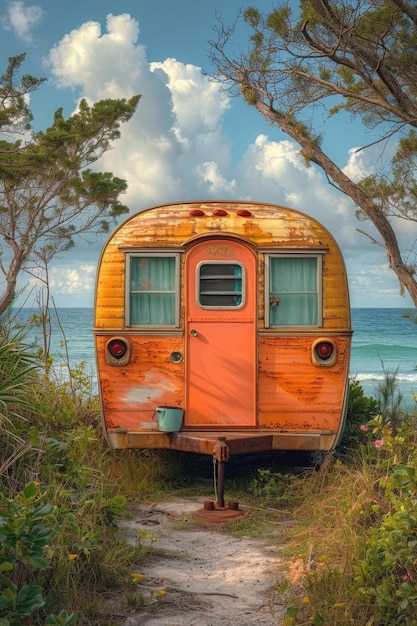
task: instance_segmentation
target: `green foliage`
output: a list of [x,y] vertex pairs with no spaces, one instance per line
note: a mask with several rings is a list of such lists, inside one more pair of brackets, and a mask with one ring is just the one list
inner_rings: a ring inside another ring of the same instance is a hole
[[[46,368],[43,360],[32,357],[32,352],[7,338],[6,325],[4,331],[1,388],[8,417],[7,428],[0,429],[0,468],[3,473],[0,494],[0,537],[5,537],[3,551],[11,543],[12,522],[23,534],[22,511],[13,522],[10,512],[28,508],[25,537],[16,538],[16,554],[24,548],[25,555],[15,566],[8,552],[0,564],[0,588],[4,596],[0,602],[0,626],[21,626],[20,613],[31,611],[31,623],[41,626],[49,612],[47,624],[74,625],[76,612],[81,623],[103,623],[108,610],[104,600],[95,604],[97,598],[117,589],[121,606],[123,602],[122,587],[134,565],[141,557],[141,549],[126,544],[116,533],[118,521],[127,515],[127,496],[133,501],[157,489],[161,476],[169,470],[169,463],[154,462],[158,457],[148,452],[127,451],[123,455],[108,448],[101,433],[97,398],[92,395],[91,380],[82,363],[69,369],[53,362]],[[63,596],[68,613],[60,611]],[[39,495],[38,482],[42,485],[43,496]],[[34,523],[43,511],[46,517]],[[34,532],[38,542],[32,545]],[[7,615],[16,614],[12,622]],[[36,484],[37,495],[31,491]],[[33,497],[33,511],[29,506]],[[24,486],[29,480],[31,487]]]
[[[46,79],[37,79],[29,75],[23,75],[20,80],[20,85],[16,86],[15,77],[25,59],[25,53],[17,56],[9,58],[9,64],[5,73],[0,77],[1,89],[3,98],[8,101],[8,105],[0,108],[0,126],[4,132],[14,132],[19,129],[24,130],[30,128],[30,124],[32,117],[25,95],[37,89]],[[10,162],[8,158],[8,154],[0,150],[0,173],[4,175],[5,169],[5,165],[10,168]]]
[[381,413],[389,418],[394,427],[398,427],[406,416],[406,412],[403,407],[403,397],[399,387],[397,375],[398,371],[398,367],[394,370],[387,368],[382,364],[384,375],[384,380],[377,385],[376,390],[376,395],[379,405]]
[[11,336],[0,325],[0,473],[7,473],[10,466],[31,448],[31,444],[27,438],[28,426],[24,418],[24,412],[30,407],[31,403],[27,391],[29,387],[37,378],[36,360],[28,346],[23,345],[19,335]]
[[73,613],[69,615],[64,609],[57,615],[50,615],[46,618],[45,625],[66,626],[71,626],[77,623],[76,617]]
[[368,536],[366,548],[362,557],[355,566],[354,585],[360,594],[371,600],[375,607],[375,618],[378,624],[390,626],[397,624],[406,624],[413,626],[417,624],[415,610],[417,599],[417,568],[415,554],[417,546],[416,467],[398,466],[384,482],[392,500],[393,510],[385,515],[380,526],[371,530]]
[[360,425],[365,424],[377,415],[380,411],[380,406],[378,401],[374,398],[365,396],[364,391],[358,380],[352,379],[349,384],[349,390],[346,423],[338,451],[344,451],[355,448],[361,438]]
[[[46,570],[51,563],[45,556],[53,535],[53,531],[47,523],[49,517],[53,511],[53,507],[45,503],[45,495],[39,495],[39,485],[31,481],[23,490],[12,499],[6,499],[1,503],[0,514],[0,622],[1,626],[20,626],[27,622],[24,620],[45,605],[42,586],[24,581],[34,579],[37,570]],[[63,626],[69,626],[76,623],[75,615],[69,616],[63,612],[58,616],[50,615],[47,619],[47,624],[59,624]]]
[[[15,570],[18,562],[22,561],[26,565],[41,569],[47,567],[48,563],[42,556],[44,550],[51,540],[52,531],[43,525],[43,518],[52,512],[52,506],[43,504],[43,498],[39,494],[38,484],[31,482],[23,489],[22,493],[17,495],[14,500],[9,500],[0,511],[0,539],[2,543],[2,560],[1,569]],[[5,568],[5,563],[11,567]]]
[[[384,0],[379,2],[366,0],[328,2],[313,0],[301,0],[297,3],[279,0],[264,11],[251,7],[242,12],[243,25],[239,17],[231,28],[222,25],[217,29],[218,39],[211,43],[210,59],[216,69],[216,79],[239,92],[248,104],[256,107],[259,113],[298,144],[306,165],[315,164],[321,168],[331,183],[352,199],[361,219],[372,224],[379,236],[362,231],[372,241],[382,245],[387,252],[390,267],[397,275],[401,293],[406,289],[417,307],[416,262],[414,252],[402,254],[399,224],[405,219],[414,222],[416,218],[417,187],[415,173],[417,166],[417,137],[416,128],[417,95],[415,71],[417,56],[416,16],[413,3]],[[366,145],[357,150],[380,149],[385,159],[372,158],[373,168],[360,178],[349,177],[342,164],[332,159],[332,125],[326,124],[326,117],[339,115],[341,123],[353,122],[362,126],[370,135]],[[249,41],[246,52],[235,45],[234,32],[240,28]]]
[[289,24],[289,20],[291,16],[291,10],[286,6],[275,9],[268,15],[267,22],[267,26],[276,33],[284,37],[288,36],[290,28]]
[[48,371],[48,375],[40,375],[31,387],[32,403],[31,409],[26,411],[26,415],[33,425],[47,430],[54,436],[61,432],[65,432],[74,427],[78,427],[81,423],[86,426],[97,424],[99,416],[98,403],[97,398],[93,396],[91,386],[91,377],[86,370],[86,363],[80,363],[70,368],[70,378],[67,380],[60,378],[60,371],[52,368]]
[[19,337],[10,337],[2,333],[2,329],[0,325],[0,425],[3,418],[7,418],[8,413],[15,410],[16,404],[27,404],[26,393],[26,388],[28,384],[34,380],[35,376],[36,359],[27,346],[22,345]]
[[[286,624],[306,624],[347,626],[354,624],[386,626],[416,626],[417,576],[416,555],[417,541],[417,442],[416,416],[409,415],[396,424],[379,414],[359,427],[360,436],[356,438],[356,449],[351,448],[347,466],[338,461],[323,477],[319,472],[306,477],[298,515],[301,525],[293,533],[301,548],[299,553],[305,564],[298,595],[303,599],[294,603],[292,615],[287,615]],[[361,400],[362,394],[356,390],[357,397]]]
[[[37,610],[36,625],[43,624],[41,617],[45,613],[54,613],[64,597],[69,615],[67,620],[64,612],[49,618],[48,624],[74,623],[71,611],[76,611],[82,623],[89,623],[85,616],[89,605],[99,595],[121,588],[133,566],[141,556],[141,550],[126,544],[117,534],[118,522],[127,516],[127,500],[119,491],[128,493],[133,498],[139,498],[141,481],[145,480],[147,493],[152,487],[148,479],[158,468],[151,459],[148,466],[139,453],[135,455],[136,461],[132,467],[124,467],[123,458],[107,448],[94,427],[85,425],[80,421],[76,427],[73,414],[69,431],[61,430],[58,438],[44,435],[37,431],[32,434],[33,448],[27,449],[24,456],[10,466],[9,471],[15,478],[14,484],[30,473],[36,473],[41,482],[44,492],[43,499],[47,498],[51,504],[43,512],[47,514],[48,532],[40,537],[49,541],[43,556],[29,554],[32,563],[47,566],[32,572],[20,564],[18,570],[23,581],[30,576],[34,586],[42,589],[42,615]],[[105,603],[97,609],[98,619],[107,613]],[[9,498],[12,502],[21,498],[20,494]],[[25,487],[26,496],[30,495]]]
[[273,471],[269,468],[258,468],[256,475],[252,480],[249,487],[249,492],[256,498],[261,500],[264,505],[278,502],[285,499],[288,488],[295,479],[294,474],[283,471]]
[[28,265],[39,268],[39,277],[47,283],[48,264],[56,253],[68,250],[74,245],[74,237],[82,233],[107,232],[111,221],[128,212],[128,208],[120,202],[119,196],[126,191],[126,181],[108,172],[94,172],[91,168],[120,136],[120,126],[131,119],[138,105],[140,96],[115,100],[105,99],[90,106],[85,99],[80,101],[77,113],[65,120],[61,108],[56,111],[52,125],[45,131],[34,133],[30,130],[31,113],[26,95],[41,85],[42,80],[27,76],[20,78],[20,68],[26,56],[22,55],[10,58],[7,71],[0,80],[0,97],[4,106],[0,118],[0,130],[3,134],[25,131],[25,141],[0,140],[0,225],[2,272],[7,278],[0,299],[0,315],[14,300],[17,277]]
[[259,11],[255,7],[251,7],[247,9],[246,9],[244,13],[244,18],[247,23],[254,29],[256,29],[257,28],[259,24],[261,19],[261,15]]
[[385,367],[382,362],[382,367],[384,378],[377,386],[375,392],[375,397],[366,397],[359,381],[354,379],[349,382],[349,389],[347,415],[345,429],[339,446],[338,451],[347,451],[356,447],[361,439],[363,442],[363,433],[360,432],[360,426],[366,424],[380,414],[386,416],[394,428],[400,427],[402,423],[407,421],[407,413],[403,406],[403,397],[400,391],[397,375],[398,367],[395,371]]
[[[380,417],[369,423],[373,437],[378,437],[375,442],[381,442],[385,454],[379,461],[381,467],[390,470],[379,481],[379,486],[384,489],[388,502],[388,509],[382,518],[380,525],[370,528],[363,546],[361,555],[354,567],[353,589],[374,604],[376,623],[388,626],[399,624],[417,625],[415,610],[417,595],[417,565],[415,555],[417,544],[417,464],[415,423],[410,421],[408,425],[394,430],[389,422]],[[393,465],[404,459],[408,463]]]

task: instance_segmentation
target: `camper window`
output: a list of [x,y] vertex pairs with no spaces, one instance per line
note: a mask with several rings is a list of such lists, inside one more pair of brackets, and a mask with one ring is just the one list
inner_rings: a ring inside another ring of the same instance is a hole
[[239,263],[235,263],[216,261],[201,262],[198,267],[197,290],[197,299],[198,303],[202,308],[219,309],[234,309],[241,308],[244,304],[244,267]]
[[179,286],[179,266],[177,254],[140,254],[132,253],[127,255],[127,296],[128,300],[126,308],[128,316],[127,325],[178,326],[179,306],[178,298]]
[[267,274],[265,283],[269,288],[269,292],[266,296],[265,317],[265,323],[267,327],[278,326],[321,326],[321,255],[293,255],[266,255],[266,270]]

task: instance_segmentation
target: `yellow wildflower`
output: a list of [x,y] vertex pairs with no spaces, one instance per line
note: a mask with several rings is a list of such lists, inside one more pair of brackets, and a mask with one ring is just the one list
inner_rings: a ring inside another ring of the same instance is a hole
[[146,579],[145,575],[141,573],[131,573],[131,579],[133,583],[137,583]]

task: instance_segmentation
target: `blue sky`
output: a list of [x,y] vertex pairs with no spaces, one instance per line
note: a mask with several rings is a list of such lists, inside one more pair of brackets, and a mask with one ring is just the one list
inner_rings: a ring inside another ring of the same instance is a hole
[[[209,40],[214,38],[216,14],[220,13],[226,25],[233,22],[241,6],[254,5],[266,11],[273,7],[271,0],[128,0],[18,1],[0,0],[0,41],[2,69],[7,68],[7,57],[25,52],[28,56],[23,71],[49,79],[31,98],[35,129],[44,129],[50,124],[54,111],[61,106],[67,116],[75,110],[80,96],[92,101],[143,94],[137,113],[123,129],[122,137],[99,163],[99,167],[128,180],[128,191],[122,200],[131,208],[131,213],[160,203],[200,199],[246,199],[285,204],[309,214],[320,221],[332,232],[343,251],[348,271],[352,307],[412,307],[410,297],[400,297],[398,282],[388,266],[383,249],[356,231],[365,226],[356,220],[353,203],[329,185],[319,170],[313,167],[305,168],[296,145],[239,99],[221,91],[201,70],[212,72],[208,57]],[[50,275],[52,294],[58,306],[92,306],[96,265],[104,239],[78,243],[77,247],[54,261]],[[353,175],[372,170],[380,156],[373,148],[357,153],[353,149],[370,141],[369,136],[362,136],[361,129],[342,118],[326,122],[329,150],[340,166]],[[402,226],[400,237],[403,249],[411,248],[416,237],[409,223]],[[244,37],[237,44],[246,45]]]

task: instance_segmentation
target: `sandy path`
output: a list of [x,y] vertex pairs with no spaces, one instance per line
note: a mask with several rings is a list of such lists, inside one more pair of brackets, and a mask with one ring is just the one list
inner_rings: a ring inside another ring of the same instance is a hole
[[[141,507],[135,519],[123,524],[126,540],[133,543],[137,541],[138,534],[152,533],[154,540],[155,553],[139,567],[145,578],[142,583],[144,592],[158,598],[158,590],[164,594],[155,613],[143,611],[125,621],[124,626],[279,626],[282,622],[286,602],[276,590],[283,564],[280,556],[279,541],[277,537],[266,540],[233,537],[220,525],[204,525],[195,523],[193,513],[202,507],[202,499],[185,499],[177,498],[168,502]],[[141,541],[150,542],[150,538],[142,537]]]

